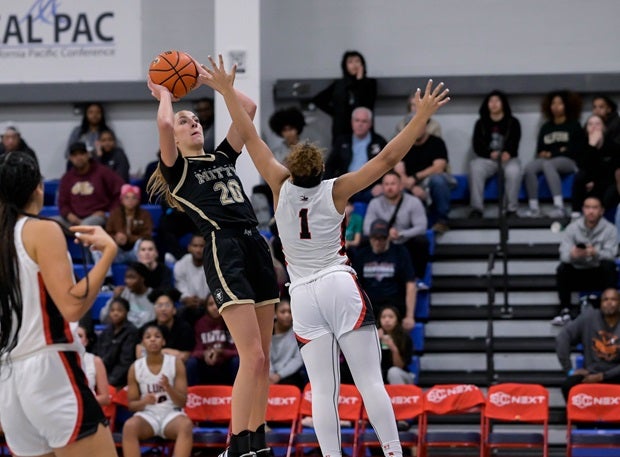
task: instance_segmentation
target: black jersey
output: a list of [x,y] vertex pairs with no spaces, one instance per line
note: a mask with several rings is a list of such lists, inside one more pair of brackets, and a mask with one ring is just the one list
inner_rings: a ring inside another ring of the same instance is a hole
[[208,234],[215,230],[224,229],[238,229],[253,228],[257,226],[257,220],[252,206],[242,187],[239,177],[236,173],[235,165],[238,154],[233,148],[226,139],[216,148],[215,153],[188,157],[183,157],[180,152],[172,168],[167,166],[160,161],[162,173],[174,198],[178,201],[196,225],[202,235],[206,238]]

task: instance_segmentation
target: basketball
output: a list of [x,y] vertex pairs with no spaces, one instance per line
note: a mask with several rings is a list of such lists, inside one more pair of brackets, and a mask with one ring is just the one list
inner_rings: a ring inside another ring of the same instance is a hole
[[198,74],[194,61],[190,55],[181,51],[172,50],[163,52],[156,57],[151,63],[149,69],[149,75],[152,81],[156,84],[165,86],[176,98],[180,98],[184,96],[195,86]]

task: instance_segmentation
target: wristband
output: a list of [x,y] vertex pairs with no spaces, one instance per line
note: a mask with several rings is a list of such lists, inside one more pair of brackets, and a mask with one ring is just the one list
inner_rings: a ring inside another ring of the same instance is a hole
[[570,369],[568,372],[568,376],[572,376],[573,375],[575,371],[574,369]]

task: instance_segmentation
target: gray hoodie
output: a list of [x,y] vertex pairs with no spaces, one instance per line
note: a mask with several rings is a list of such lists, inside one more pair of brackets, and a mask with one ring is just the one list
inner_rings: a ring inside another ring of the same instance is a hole
[[620,377],[620,323],[613,328],[608,326],[599,309],[587,308],[574,320],[565,325],[556,338],[556,351],[560,364],[566,373],[572,368],[570,357],[571,345],[582,344],[584,352],[584,368],[593,373],[603,373],[605,380]]
[[[614,260],[618,249],[617,230],[615,226],[602,217],[597,225],[591,229],[587,228],[584,222],[584,218],[581,217],[568,225],[564,232],[564,235],[559,248],[560,260],[564,263],[568,263],[579,269],[594,268],[599,266],[601,260]],[[591,245],[596,249],[597,253],[595,256],[576,259],[571,258],[570,253],[571,249],[578,243],[582,243],[586,245]]]

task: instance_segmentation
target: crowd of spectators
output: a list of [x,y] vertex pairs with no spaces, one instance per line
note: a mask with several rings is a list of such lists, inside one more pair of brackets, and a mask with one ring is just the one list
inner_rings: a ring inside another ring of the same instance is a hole
[[[111,271],[105,285],[113,294],[98,316],[101,324],[95,341],[92,325],[85,323],[89,336],[88,347],[95,357],[87,368],[99,393],[102,373],[110,385],[119,388],[126,385],[130,365],[143,355],[142,332],[150,325],[158,325],[165,339],[164,353],[180,358],[186,366],[188,384],[232,384],[238,365],[237,350],[207,286],[203,266],[204,241],[186,215],[162,203],[162,216],[156,224],[144,207],[144,186],[158,161],[150,163],[138,187],[130,176],[130,163],[121,143],[107,122],[103,104],[98,103],[85,104],[82,122],[70,133],[67,145],[67,170],[60,180],[58,196],[59,221],[66,225],[91,224],[104,226],[120,247],[116,262],[127,265],[123,284],[114,284]],[[506,217],[542,217],[538,194],[539,175],[543,175],[552,194],[553,206],[547,217],[567,219],[560,177],[574,172],[570,214],[572,221],[563,233],[557,277],[560,313],[551,323],[564,326],[558,338],[558,358],[569,374],[567,386],[580,382],[616,381],[617,356],[606,352],[612,338],[617,338],[618,308],[616,257],[619,239],[617,229],[604,217],[606,209],[614,209],[620,201],[620,119],[615,102],[603,94],[593,97],[591,115],[581,124],[582,99],[572,91],[558,90],[547,93],[540,104],[544,122],[539,129],[537,145],[531,156],[520,154],[521,126],[505,92],[492,91],[483,98],[472,134],[473,155],[469,163],[470,218],[485,217],[484,191],[487,180],[501,172],[504,185]],[[402,162],[371,186],[355,195],[346,210],[346,248],[360,281],[371,300],[379,329],[385,382],[415,382],[408,366],[413,350],[410,333],[415,324],[416,291],[425,289],[430,252],[428,228],[440,235],[450,229],[451,191],[457,183],[450,170],[449,155],[438,120],[432,119]],[[326,149],[326,179],[359,169],[388,143],[373,125],[377,81],[367,76],[365,57],[356,51],[347,51],[342,58],[342,76],[310,101],[332,117],[332,138]],[[287,277],[273,216],[273,196],[262,184],[254,188],[252,198],[263,233],[270,238],[283,299],[275,311],[270,380],[303,386],[307,380],[291,328],[292,319],[286,293]],[[291,147],[307,139],[302,136],[306,121],[300,107],[288,107],[274,112],[268,125],[281,140],[273,152],[283,164]],[[1,132],[0,155],[21,149],[35,156],[14,122],[7,122]],[[205,134],[205,151],[213,152],[213,99],[203,98],[193,103]],[[570,301],[573,290],[604,290],[600,308],[582,312]],[[574,342],[583,342],[586,354],[586,368],[573,371],[567,355]],[[414,114],[413,97],[407,98],[407,113],[395,127],[396,134]],[[519,212],[519,193],[525,185],[528,209]],[[363,204],[364,211],[354,211],[355,204]]]

